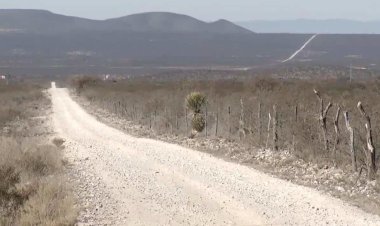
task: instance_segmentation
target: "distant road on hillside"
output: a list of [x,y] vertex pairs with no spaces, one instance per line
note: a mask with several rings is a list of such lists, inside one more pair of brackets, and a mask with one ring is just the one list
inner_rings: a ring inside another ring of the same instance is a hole
[[301,51],[305,49],[306,46],[310,44],[313,40],[314,39],[316,38],[318,34],[316,34],[314,35],[305,42],[303,46],[290,56],[290,57],[283,61],[281,62],[283,63],[287,62],[295,58]]

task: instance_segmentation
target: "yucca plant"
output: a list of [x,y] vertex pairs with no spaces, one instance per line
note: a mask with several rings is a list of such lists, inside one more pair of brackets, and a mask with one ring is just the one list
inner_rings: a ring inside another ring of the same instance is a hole
[[202,132],[204,130],[206,122],[205,123],[205,119],[202,114],[194,114],[192,120],[192,126],[193,130],[197,131],[198,132]]
[[206,104],[207,101],[206,96],[198,92],[191,92],[186,98],[186,104],[187,108],[193,112],[192,123],[192,129],[195,131],[200,133],[204,130],[206,123],[205,119],[202,113],[202,110]]
[[201,113],[202,109],[206,103],[206,97],[202,94],[198,92],[191,92],[186,98],[186,102],[188,109],[192,110],[195,114],[197,114]]

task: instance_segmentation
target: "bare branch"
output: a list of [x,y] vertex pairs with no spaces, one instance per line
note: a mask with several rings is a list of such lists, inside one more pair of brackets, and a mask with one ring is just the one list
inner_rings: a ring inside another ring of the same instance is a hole
[[323,112],[323,118],[325,118],[327,116],[328,112],[332,106],[332,104],[330,101],[328,105]]

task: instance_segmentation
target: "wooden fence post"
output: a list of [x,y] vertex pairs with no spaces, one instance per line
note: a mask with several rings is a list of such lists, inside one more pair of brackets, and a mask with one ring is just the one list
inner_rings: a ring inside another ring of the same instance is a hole
[[215,133],[215,137],[219,136],[218,135],[218,131],[219,121],[219,113],[217,110],[216,116],[216,120]]
[[262,139],[261,141],[262,135],[262,122],[261,117],[262,119],[261,114],[262,104],[260,100],[258,107],[258,131],[259,145],[262,145]]
[[205,111],[205,134],[207,138],[208,135],[208,105],[206,102]]
[[329,103],[325,109],[324,108],[324,102],[320,95],[318,91],[314,89],[314,93],[315,93],[320,102],[320,117],[319,119],[322,131],[322,133],[324,141],[324,145],[326,152],[329,148],[328,144],[327,131],[327,123],[326,125],[328,111],[329,111],[332,106],[332,103],[329,102]]
[[341,108],[339,105],[337,111],[334,122],[335,133],[336,137],[335,136],[335,141],[333,149],[335,159],[336,161],[336,151],[338,144],[339,146],[340,140],[340,135],[339,120],[341,109]]
[[179,127],[178,114],[177,110],[176,113],[176,129],[178,133]]
[[376,151],[374,146],[373,143],[372,133],[371,122],[370,118],[364,109],[361,102],[359,102],[357,106],[357,107],[362,115],[366,121],[365,126],[366,130],[367,150],[366,154],[367,160],[368,180],[372,180],[376,179]]
[[354,145],[354,131],[350,124],[349,117],[349,115],[347,111],[345,111],[344,114],[345,121],[346,125],[346,127],[350,135],[350,148],[351,154],[352,166],[354,171],[357,172],[356,154],[355,148]]
[[239,139],[241,140],[246,137],[245,129],[244,114],[244,105],[242,97],[240,100],[241,108],[239,123]]
[[157,113],[157,107],[154,112],[154,129],[158,128],[157,127],[156,123]]
[[185,115],[186,129],[186,134],[188,131],[188,110],[189,109],[185,108]]
[[121,103],[122,102],[118,101],[118,110],[117,115],[121,115],[122,117],[122,110]]
[[133,105],[133,111],[132,116],[132,120],[135,120],[136,118],[136,107],[134,103]]
[[278,151],[278,133],[277,129],[278,123],[277,106],[275,105],[273,105],[273,149],[274,151]]
[[231,130],[231,108],[229,105],[228,110],[228,120],[229,134],[229,138],[230,136],[232,131]]
[[295,136],[295,132],[297,128],[298,118],[298,104],[296,104],[294,111],[294,124],[292,134],[292,140],[293,152],[295,152],[296,148]]
[[152,115],[150,112],[149,117],[149,128],[151,131],[152,127]]
[[268,121],[267,134],[267,138],[266,142],[265,149],[268,149],[268,145],[270,137],[270,133],[271,123],[272,117],[270,112],[268,115]]
[[174,127],[173,123],[174,125],[173,120],[173,113],[171,110],[170,115],[168,112],[168,118],[170,125],[171,134],[174,134]]

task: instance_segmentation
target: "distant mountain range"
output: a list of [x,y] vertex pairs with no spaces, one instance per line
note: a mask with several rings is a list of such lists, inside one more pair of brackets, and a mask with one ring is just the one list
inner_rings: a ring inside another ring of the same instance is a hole
[[[198,66],[206,67],[219,66],[236,66],[246,68],[261,66],[281,65],[284,60],[297,53],[295,57],[285,63],[316,63],[337,64],[346,66],[352,64],[363,67],[380,67],[380,35],[350,35],[321,34],[311,41],[302,51],[298,51],[312,35],[310,33],[326,33],[331,30],[340,33],[347,29],[354,29],[350,26],[344,27],[337,22],[335,31],[332,25],[319,27],[306,23],[297,30],[292,30],[284,26],[254,25],[253,29],[256,33],[226,20],[219,20],[215,22],[205,22],[189,16],[172,13],[160,12],[143,13],[107,20],[93,20],[60,15],[41,10],[4,10],[0,11],[0,72],[4,72],[2,68],[39,67],[68,68],[72,67],[89,68],[101,67],[108,68],[145,67]],[[271,32],[285,32],[289,34],[260,33],[264,31]],[[300,32],[309,34],[292,34],[288,32]],[[317,30],[323,28],[328,30]]]
[[104,20],[92,20],[55,14],[48,11],[38,10],[0,9],[0,31],[38,33],[63,33],[81,31],[93,31],[112,32],[116,31],[129,32],[150,32],[173,33],[204,33],[227,34],[248,34],[252,32],[247,29],[238,26],[226,20],[219,20],[215,22],[207,23],[196,19],[189,16],[172,13],[160,12],[142,13],[119,18]]
[[380,21],[359,21],[339,19],[321,20],[316,20],[300,19],[298,20],[276,20],[272,21],[268,20],[262,20],[250,21],[236,22],[236,24],[259,33],[309,33],[332,34],[380,34]]

